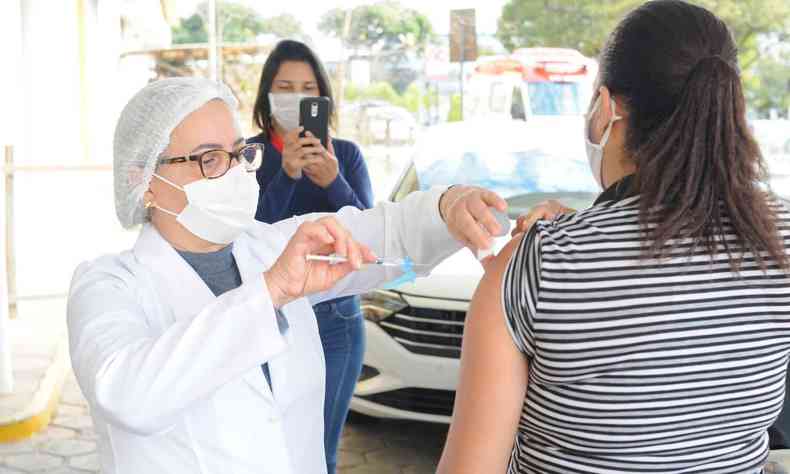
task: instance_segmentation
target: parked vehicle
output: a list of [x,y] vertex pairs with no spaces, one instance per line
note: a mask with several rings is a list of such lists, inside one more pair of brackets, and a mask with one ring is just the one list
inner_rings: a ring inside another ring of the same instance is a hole
[[[428,277],[392,290],[380,290],[366,295],[362,301],[366,322],[367,346],[363,370],[352,401],[352,410],[369,416],[449,423],[458,379],[460,352],[464,321],[469,302],[482,274],[482,267],[467,249],[449,258]],[[456,183],[484,186],[496,191],[508,201],[510,217],[514,218],[539,202],[549,199],[558,199],[569,205],[581,208],[589,206],[597,192],[597,185],[591,175],[584,151],[581,117],[573,125],[558,123],[549,135],[522,121],[499,118],[442,124],[427,130],[418,142],[414,158],[393,189],[389,199],[397,202],[415,190]],[[503,237],[496,242],[497,249],[503,247],[508,239]]]
[[352,103],[343,105],[341,122],[342,132],[340,136],[347,137],[366,145],[375,144],[396,145],[408,143],[413,143],[417,135],[418,125],[416,120],[408,110],[402,107],[393,105],[385,101],[376,100]]

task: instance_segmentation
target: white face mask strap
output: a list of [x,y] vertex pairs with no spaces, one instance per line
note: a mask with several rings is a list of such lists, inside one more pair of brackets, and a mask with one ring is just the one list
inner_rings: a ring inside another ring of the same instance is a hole
[[[155,173],[151,176],[155,177],[169,185],[183,192],[186,191],[182,187],[159,175]],[[179,214],[168,210],[161,207],[152,202],[147,207],[155,208],[165,213],[177,218]]]
[[155,173],[151,176],[155,177],[169,185],[183,192],[185,192],[184,188],[180,185],[176,184],[169,180]]
[[615,122],[620,120],[624,117],[617,115],[616,110],[616,103],[614,99],[610,97],[610,104],[612,116],[605,130],[603,135],[599,146],[603,147],[607,143],[612,129]]
[[168,210],[161,207],[157,205],[152,203],[149,207],[152,207],[157,209],[160,211],[177,218],[179,214]]

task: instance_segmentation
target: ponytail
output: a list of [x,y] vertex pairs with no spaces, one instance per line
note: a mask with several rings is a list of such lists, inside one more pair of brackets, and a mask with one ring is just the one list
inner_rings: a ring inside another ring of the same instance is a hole
[[680,0],[655,0],[643,4],[632,11],[619,23],[607,40],[600,57],[600,83],[624,101],[627,109],[625,147],[637,170],[632,191],[640,194],[640,223],[648,241],[642,257],[659,259],[686,247],[690,254],[705,252],[712,259],[724,252],[729,258],[730,267],[737,273],[747,258],[754,259],[763,271],[777,267],[790,272],[790,263],[777,216],[780,205],[762,187],[767,175],[760,150],[749,129],[738,67],[738,51],[732,34],[726,24],[705,8]]
[[[745,253],[752,253],[761,269],[766,269],[768,257],[784,269],[788,269],[788,258],[777,228],[777,215],[766,194],[758,185],[767,176],[759,147],[749,131],[745,116],[745,105],[737,66],[717,55],[701,58],[690,72],[671,115],[658,126],[635,152],[638,169],[636,179],[640,195],[642,224],[650,239],[647,257],[661,258],[666,255],[671,239],[691,239],[690,252],[702,247],[712,256],[723,250],[729,255],[733,271],[738,271]],[[655,228],[648,227],[648,221],[655,221],[655,209],[661,215]],[[734,242],[725,238],[729,230],[737,236]]]

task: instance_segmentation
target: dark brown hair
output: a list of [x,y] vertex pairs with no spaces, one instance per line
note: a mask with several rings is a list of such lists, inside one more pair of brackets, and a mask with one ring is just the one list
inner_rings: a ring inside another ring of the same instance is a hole
[[[777,224],[776,204],[761,187],[767,174],[759,147],[749,130],[745,115],[745,103],[737,61],[737,48],[727,25],[706,9],[678,0],[656,0],[644,4],[626,16],[611,34],[601,54],[600,83],[624,100],[628,109],[626,147],[637,167],[633,191],[640,193],[640,219],[649,241],[645,256],[659,258],[668,255],[674,239],[691,239],[689,254],[702,247],[712,258],[722,249],[728,254],[733,271],[739,270],[746,253],[752,253],[761,270],[772,264],[788,270],[788,257]],[[735,240],[725,238],[728,232],[735,233]]]
[[293,40],[282,40],[277,44],[268,57],[262,69],[257,96],[253,111],[253,120],[255,124],[263,133],[264,137],[270,139],[269,133],[272,128],[271,106],[268,95],[272,88],[273,81],[282,63],[289,61],[304,62],[311,66],[316,79],[320,95],[329,98],[331,107],[330,123],[333,127],[336,122],[336,116],[331,83],[325,70],[318,57],[309,46],[301,42]]

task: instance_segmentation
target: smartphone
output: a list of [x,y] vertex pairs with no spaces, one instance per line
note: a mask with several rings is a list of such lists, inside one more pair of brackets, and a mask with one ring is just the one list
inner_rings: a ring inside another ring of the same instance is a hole
[[320,140],[325,149],[328,149],[328,135],[329,118],[331,111],[331,100],[327,97],[306,97],[301,99],[300,104],[299,125],[305,128],[299,136],[305,137],[305,131],[310,131],[313,135]]

